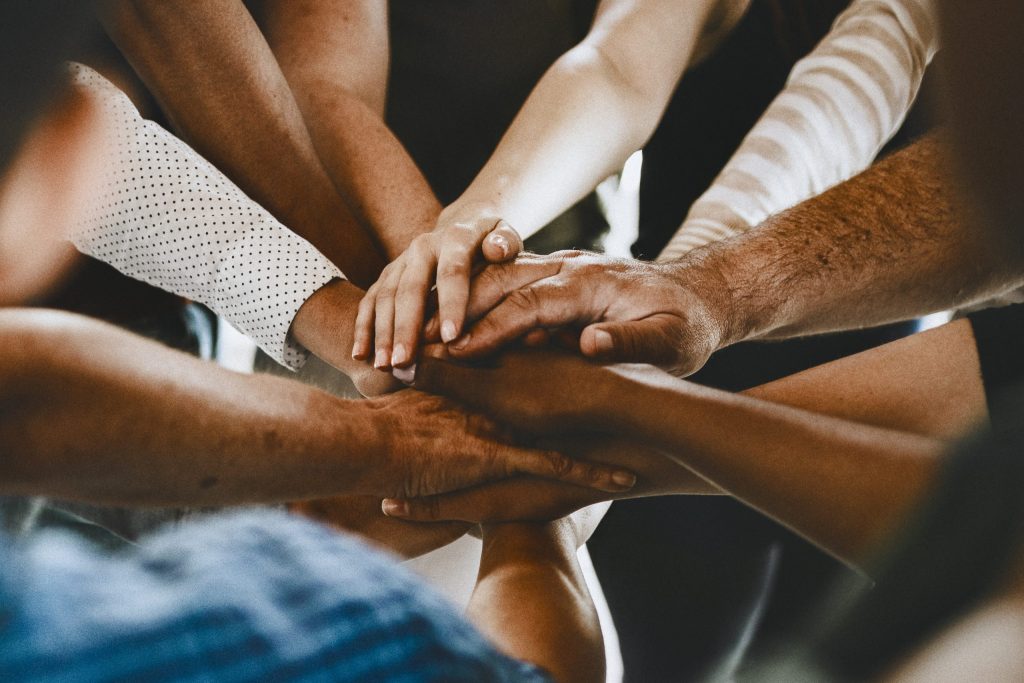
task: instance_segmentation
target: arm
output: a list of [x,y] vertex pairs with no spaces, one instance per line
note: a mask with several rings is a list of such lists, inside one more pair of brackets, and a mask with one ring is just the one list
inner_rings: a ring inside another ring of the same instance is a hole
[[[849,419],[833,417],[764,400],[799,396],[791,382],[760,388],[760,398],[730,394],[693,385],[660,372],[638,366],[592,366],[574,357],[544,354],[544,363],[533,362],[525,353],[505,356],[495,368],[437,367],[437,361],[425,358],[417,374],[417,386],[439,391],[538,432],[598,429],[654,445],[700,476],[801,533],[839,556],[854,559],[894,527],[927,487],[938,466],[945,442],[919,423],[928,406],[896,407],[885,394],[844,393],[839,369],[804,378],[821,396],[831,388],[830,406]],[[847,366],[847,371],[881,373],[902,348],[906,357],[921,353],[920,344],[933,344],[959,358],[958,377],[973,379],[967,395],[974,401],[967,412],[977,414],[983,405],[972,339],[960,331],[942,330],[909,346],[897,341],[872,363],[869,356]],[[941,409],[955,399],[939,392],[948,386],[947,365],[920,374],[921,397]],[[856,419],[877,419],[887,407],[889,412],[877,426],[850,421]]]
[[297,2],[290,0],[265,1],[260,23],[300,108],[315,148],[330,178],[364,225],[374,231],[389,261],[402,253],[415,236],[433,227],[441,208],[424,176],[384,122],[389,46],[387,3],[380,0],[325,0]]
[[342,277],[342,273],[306,240],[284,227],[212,166],[156,124],[142,119],[125,95],[91,69],[78,65],[73,68],[75,91],[96,107],[109,141],[102,155],[102,186],[76,226],[72,239],[80,250],[109,263],[128,275],[202,302],[252,338],[275,360],[296,369],[304,362],[307,348],[348,374],[364,394],[375,394],[394,386],[388,378],[349,358],[354,311],[363,292]]
[[0,364],[0,407],[0,443],[4,443],[0,480],[5,495],[41,495],[113,505],[216,505],[293,500],[344,494],[387,495],[438,492],[527,472],[592,486],[623,487],[614,481],[620,470],[572,461],[557,453],[511,447],[499,440],[500,429],[487,419],[462,412],[446,402],[410,390],[368,401],[347,401],[290,381],[267,376],[236,374],[87,318],[50,311],[14,309],[0,312],[0,336],[5,353]]
[[336,191],[315,152],[300,111],[274,56],[251,16],[239,0],[216,0],[199,4],[140,1],[136,2],[99,2],[100,15],[109,32],[187,141],[276,217],[313,243],[357,283],[367,287],[384,265],[369,236],[355,220]]
[[580,326],[580,349],[585,355],[605,360],[655,363],[680,375],[696,371],[714,350],[745,339],[794,336],[881,324],[976,302],[1019,287],[1024,281],[1019,255],[982,235],[963,209],[941,136],[933,134],[886,158],[858,176],[772,218],[754,230],[691,252],[676,261],[655,264],[570,252],[521,259],[514,263],[490,266],[474,280],[470,316],[484,316],[463,339],[449,346],[454,355],[465,358],[487,354],[537,327]]
[[938,32],[930,0],[857,0],[840,16],[824,40],[794,67],[784,90],[769,107],[707,191],[695,202],[682,226],[660,255],[660,260],[671,260],[694,248],[759,225],[770,216],[818,194],[868,167],[887,141],[895,134],[914,102],[926,69],[937,48]]
[[[799,373],[744,392],[747,396],[849,421],[949,441],[959,438],[987,419],[987,407],[975,340],[969,320],[959,321]],[[626,467],[638,475],[634,489],[611,497],[622,498],[664,495],[721,493],[720,489],[657,450],[626,436],[603,434],[563,434],[572,419],[564,410],[578,401],[543,385],[536,391],[555,391],[550,400],[535,391],[528,397],[514,387],[532,380],[532,376],[497,380],[503,392],[492,391],[486,396],[460,388],[456,395],[476,406],[538,430],[562,432],[561,436],[547,442],[578,458]],[[554,519],[609,495],[550,482],[508,480],[458,493],[419,501],[388,501],[388,514],[434,520],[501,521],[512,519]],[[592,390],[591,382],[581,379],[570,384],[582,393]],[[565,373],[554,373],[560,383],[565,381]]]
[[512,657],[530,662],[544,669],[560,682],[604,681],[604,646],[596,611],[577,560],[577,548],[581,542],[571,520],[564,519],[546,524],[513,524],[485,526],[483,530],[483,547],[477,583],[467,608],[467,617],[501,650]]
[[[630,154],[641,147],[653,132],[680,77],[692,57],[702,35],[733,17],[735,3],[716,0],[645,0],[641,2],[603,0],[587,38],[556,61],[538,83],[483,169],[460,198],[444,210],[434,231],[417,238],[406,253],[386,269],[379,282],[370,289],[358,322],[357,354],[369,358],[372,347],[385,361],[384,366],[407,367],[415,358],[419,346],[425,300],[436,277],[441,337],[447,343],[463,332],[470,274],[483,246],[486,258],[501,262],[521,249],[521,236],[531,235],[621,167]],[[504,220],[510,227],[487,242],[483,241]]]

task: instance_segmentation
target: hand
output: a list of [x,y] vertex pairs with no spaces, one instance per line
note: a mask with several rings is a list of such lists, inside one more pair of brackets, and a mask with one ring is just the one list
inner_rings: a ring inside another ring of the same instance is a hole
[[464,535],[473,525],[463,522],[417,523],[386,517],[381,510],[381,500],[373,496],[344,496],[332,498],[290,503],[288,507],[292,511],[343,530],[359,534],[368,540],[408,558],[416,557],[449,544]]
[[635,484],[635,475],[623,468],[575,460],[555,451],[523,448],[511,444],[508,432],[484,416],[467,412],[446,399],[412,390],[407,390],[365,401],[361,404],[372,411],[373,438],[382,439],[372,455],[374,459],[366,465],[353,483],[351,492],[387,496],[415,497],[452,491],[521,474],[526,474],[605,491],[616,492],[627,490]]
[[375,371],[364,363],[352,359],[347,352],[352,337],[356,310],[364,292],[347,280],[336,280],[325,285],[311,295],[298,310],[292,323],[291,332],[295,339],[311,352],[349,377],[359,392],[365,396],[378,396],[401,388],[401,384],[388,374]]
[[430,289],[436,280],[441,339],[452,341],[462,332],[469,293],[469,285],[474,265],[483,260],[494,263],[514,258],[522,249],[522,240],[511,226],[480,208],[469,210],[448,208],[442,213],[434,230],[417,237],[400,257],[387,266],[376,283],[370,287],[359,306],[352,355],[355,360],[369,359],[371,346],[375,348],[373,364],[375,368],[406,367],[414,361],[418,351]]
[[680,377],[696,372],[722,343],[724,321],[714,314],[726,292],[723,282],[709,280],[706,271],[687,271],[685,278],[677,264],[659,264],[576,251],[564,251],[545,256],[525,254],[513,262],[489,266],[474,278],[468,308],[469,320],[480,318],[463,336],[447,346],[455,358],[471,358],[491,354],[502,346],[539,329],[580,328],[579,349],[585,356],[606,361],[652,363]]
[[569,429],[586,430],[606,426],[606,414],[614,410],[615,400],[614,394],[618,373],[573,354],[547,350],[512,350],[481,365],[471,366],[449,361],[442,345],[434,345],[427,348],[416,367],[413,383],[416,389],[449,397],[495,419],[535,434],[563,433]]
[[556,482],[519,477],[448,494],[412,499],[384,499],[382,507],[387,516],[422,522],[436,522],[440,520],[457,520],[476,523],[501,523],[513,521],[546,521],[563,517],[594,503],[607,500],[664,495],[718,494],[720,490],[688,469],[659,452],[627,440],[592,434],[561,438],[548,445],[562,446],[575,457],[626,467],[637,473],[637,484],[627,492],[607,493]]

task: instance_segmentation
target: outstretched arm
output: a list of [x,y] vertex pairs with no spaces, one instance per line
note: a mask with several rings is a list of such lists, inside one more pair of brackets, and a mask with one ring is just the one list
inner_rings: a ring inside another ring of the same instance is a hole
[[[630,154],[641,147],[652,134],[679,79],[704,36],[712,33],[717,25],[737,20],[736,3],[726,0],[644,0],[637,2],[602,0],[592,28],[584,40],[557,60],[539,81],[487,163],[461,197],[443,211],[434,231],[417,238],[407,252],[390,265],[368,294],[359,319],[355,354],[361,358],[380,357],[383,366],[406,367],[415,360],[420,344],[425,300],[436,279],[441,337],[447,343],[463,331],[471,271],[482,255],[499,262],[519,251],[522,237],[531,235],[620,168]],[[500,225],[504,229],[485,242],[485,237]]]
[[0,379],[0,442],[5,456],[0,460],[0,486],[7,495],[41,495],[113,505],[216,505],[277,502],[343,494],[386,495],[439,492],[529,472],[589,486],[622,487],[613,477],[619,470],[571,460],[560,454],[508,445],[499,426],[481,416],[469,414],[442,399],[409,390],[367,401],[347,401],[291,381],[268,376],[236,374],[82,316],[43,310],[11,309],[0,312]]
[[366,231],[360,226],[333,185],[313,147],[310,136],[284,74],[251,15],[240,0],[215,0],[198,4],[154,2],[149,0],[126,2],[102,0],[96,4],[106,29],[162,106],[183,138],[275,217],[318,248],[360,286],[369,286],[385,263]]
[[475,279],[469,312],[483,318],[449,349],[459,358],[482,356],[538,327],[581,327],[580,348],[585,355],[607,361],[650,362],[684,376],[700,368],[713,350],[750,338],[779,338],[882,324],[980,301],[1024,285],[1019,255],[980,234],[960,199],[943,138],[934,133],[879,162],[860,175],[770,219],[756,229],[693,251],[678,260],[657,264],[572,252],[525,258],[489,267]]
[[[962,434],[987,415],[976,350],[968,321],[961,321],[754,389],[746,397],[700,387],[643,366],[596,367],[574,357],[554,354],[509,354],[491,368],[447,367],[435,373],[436,361],[424,359],[416,385],[445,393],[535,431],[598,430],[653,444],[687,468],[837,554],[853,560],[891,529],[927,487],[947,440]],[[397,501],[397,514],[426,519],[472,519],[473,504],[497,518],[515,507],[515,498],[506,498],[504,510],[490,506],[479,490],[423,501]],[[637,491],[645,485],[641,473]]]
[[315,2],[295,2],[291,0],[265,0],[257,16],[301,111],[318,156],[334,184],[365,227],[374,232],[389,262],[404,251],[415,236],[432,228],[441,209],[427,181],[398,139],[387,127],[384,120],[390,46],[386,2],[379,0],[319,0]]

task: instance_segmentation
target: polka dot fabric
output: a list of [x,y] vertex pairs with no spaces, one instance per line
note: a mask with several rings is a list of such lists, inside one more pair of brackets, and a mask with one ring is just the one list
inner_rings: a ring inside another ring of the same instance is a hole
[[269,355],[294,370],[302,366],[308,353],[288,336],[291,323],[299,308],[317,289],[344,274],[308,242],[285,227],[188,146],[155,123],[142,118],[126,95],[95,71],[81,64],[70,64],[73,84],[87,90],[102,107],[110,128],[103,189],[71,235],[78,250],[102,260],[128,275],[206,305],[252,339]]

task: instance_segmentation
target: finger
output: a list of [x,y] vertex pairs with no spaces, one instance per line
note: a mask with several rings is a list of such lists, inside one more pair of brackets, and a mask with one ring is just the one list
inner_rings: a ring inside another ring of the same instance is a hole
[[377,294],[375,305],[374,336],[375,353],[373,366],[378,369],[386,369],[390,367],[394,326],[395,292],[404,267],[395,270]]
[[586,308],[584,300],[576,289],[567,286],[557,278],[549,278],[512,292],[481,320],[474,324],[463,337],[448,345],[453,357],[468,358],[489,354],[536,328],[554,328],[571,324],[592,322],[593,313]]
[[504,461],[505,473],[509,476],[516,474],[529,474],[593,489],[614,493],[624,492],[632,488],[636,482],[636,476],[631,472],[614,466],[574,459],[556,451],[520,448],[503,444],[497,458]]
[[500,220],[484,240],[481,247],[485,260],[491,263],[498,263],[513,260],[524,248],[523,241],[517,231],[504,220]]
[[394,333],[391,366],[400,368],[406,367],[413,362],[416,356],[426,303],[436,263],[428,249],[421,248],[411,255],[398,283],[395,296]]
[[527,254],[520,257],[513,262],[488,266],[472,280],[466,314],[468,320],[472,321],[477,320],[501,302],[511,292],[557,274],[560,269],[560,262],[554,259]]
[[519,478],[447,494],[407,499],[384,499],[382,509],[386,515],[419,522],[458,521],[477,523],[493,523],[513,521],[547,521],[568,515],[584,507],[606,499],[607,495],[593,490],[547,481]]
[[488,384],[484,376],[487,370],[467,367],[429,357],[427,353],[434,353],[429,346],[418,362],[413,387],[418,390],[450,397],[471,407],[477,407],[484,403],[490,392],[487,388]]
[[665,368],[679,366],[684,349],[684,337],[679,318],[661,313],[640,320],[621,323],[596,323],[585,328],[580,336],[580,351],[586,356],[606,361],[625,362],[642,362]]
[[544,347],[549,341],[550,336],[547,330],[541,329],[533,329],[524,336],[523,341],[524,345],[533,348]]
[[438,314],[440,321],[441,340],[447,343],[458,337],[462,331],[468,302],[473,255],[476,249],[476,244],[462,243],[445,245],[438,258],[437,277]]
[[354,328],[354,341],[352,355],[354,360],[365,360],[369,358],[373,340],[373,333],[377,288],[375,284],[369,289],[360,302]]

